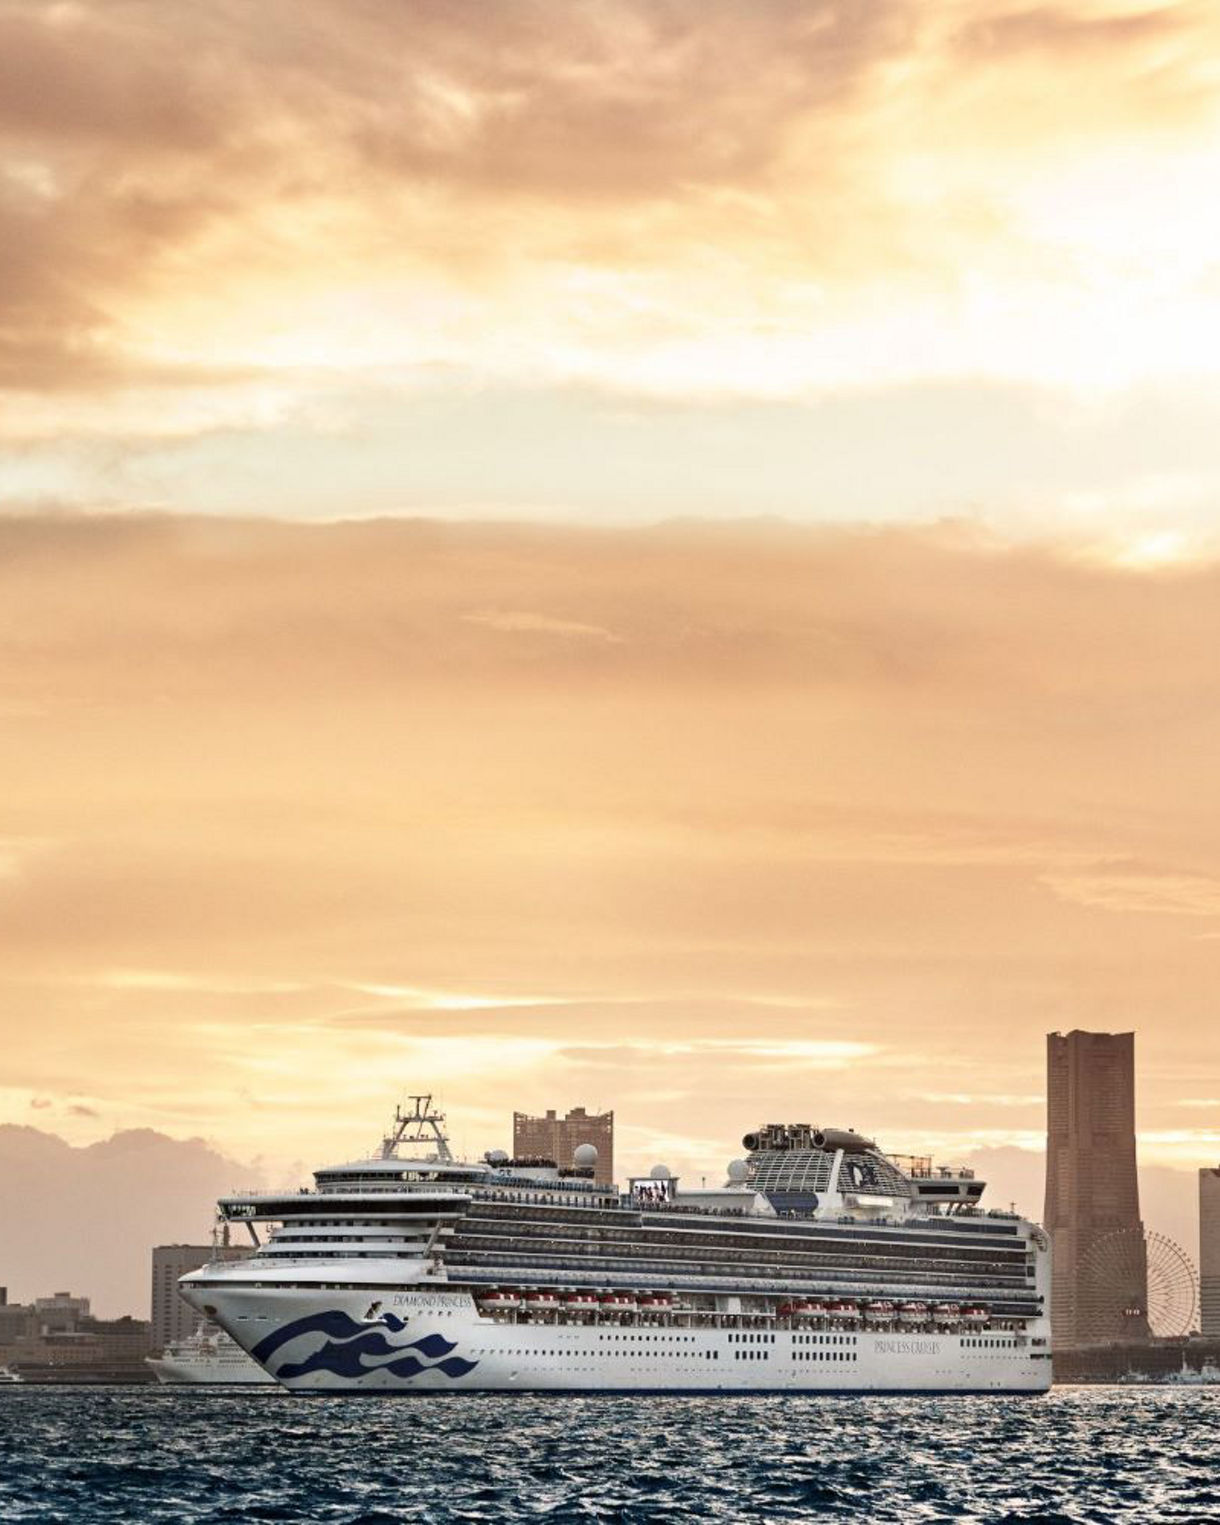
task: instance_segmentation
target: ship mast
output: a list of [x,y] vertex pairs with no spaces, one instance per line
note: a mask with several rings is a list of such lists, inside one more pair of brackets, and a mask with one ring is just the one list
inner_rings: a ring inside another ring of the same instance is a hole
[[379,1155],[381,1159],[396,1158],[401,1143],[431,1145],[435,1153],[430,1157],[447,1162],[453,1159],[444,1125],[445,1114],[433,1108],[431,1094],[410,1096],[411,1110],[405,1114],[400,1104],[396,1109],[392,1128],[382,1141]]

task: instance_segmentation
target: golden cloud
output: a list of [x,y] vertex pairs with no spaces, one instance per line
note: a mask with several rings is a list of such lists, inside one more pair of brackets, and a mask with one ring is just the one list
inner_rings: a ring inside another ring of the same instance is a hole
[[178,0],[6,0],[0,7],[0,385],[12,392],[4,431],[13,439],[46,431],[45,395],[129,394],[110,411],[61,403],[69,432],[136,433],[141,412],[199,433],[233,409],[254,428],[267,426],[269,384],[288,388],[289,408],[323,407],[337,375],[373,389],[428,384],[438,370],[523,385],[576,381],[657,395],[797,395],[818,387],[980,375],[1099,387],[1150,376],[1213,374],[1214,332],[1200,285],[1214,256],[1216,229],[1201,191],[1215,182],[1215,11],[1187,2],[1150,8],[1088,0],[1042,8],[972,0],[932,8],[898,0],[862,7],[616,0],[595,7],[505,0],[392,7],[356,0],[182,3]]
[[[722,1155],[755,1114],[836,1117],[912,1148],[954,1102],[951,1133],[981,1139],[1000,1097],[1013,1138],[1038,1131],[1043,1032],[1072,1025],[1146,1032],[1140,1097],[1153,1150],[1214,1058],[1212,918],[1219,847],[1209,809],[1217,745],[1214,688],[1220,570],[1209,562],[1135,573],[1047,548],[1013,548],[959,533],[682,525],[622,531],[391,521],[310,526],[247,521],[57,516],[0,522],[0,959],[8,1081],[15,1096],[81,1095],[111,1123],[208,1133],[244,1154],[352,1148],[353,1117],[377,1119],[398,1083],[441,1085],[484,1148],[511,1107],[602,1100],[645,1137],[661,1090],[668,1132],[724,1132]],[[467,618],[485,610],[530,612],[524,629]]]

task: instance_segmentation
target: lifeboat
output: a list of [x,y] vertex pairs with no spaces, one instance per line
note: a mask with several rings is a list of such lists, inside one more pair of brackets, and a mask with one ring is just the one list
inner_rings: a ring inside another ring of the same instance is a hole
[[975,1325],[981,1325],[989,1322],[989,1312],[986,1306],[975,1304],[964,1306],[961,1310],[961,1317],[964,1322]]
[[524,1295],[524,1302],[527,1309],[539,1312],[551,1312],[557,1310],[561,1304],[557,1293],[548,1289],[528,1290]]
[[668,1311],[672,1305],[672,1295],[667,1292],[648,1292],[639,1294],[638,1301],[638,1306],[641,1312],[661,1312]]
[[855,1319],[860,1315],[858,1305],[850,1301],[833,1301],[827,1305],[827,1314],[830,1319],[837,1321]]
[[804,1317],[808,1315],[811,1306],[806,1300],[794,1300],[782,1303],[778,1306],[777,1313],[782,1318],[789,1318]]
[[893,1320],[895,1311],[893,1303],[882,1300],[867,1304],[864,1308],[863,1315],[866,1322],[873,1323],[887,1323]]
[[599,1306],[599,1299],[596,1293],[589,1291],[574,1291],[566,1294],[563,1300],[565,1306],[569,1311],[578,1312],[589,1312],[596,1311]]
[[817,1318],[825,1318],[827,1311],[827,1305],[819,1299],[811,1299],[803,1305],[803,1316]]
[[961,1310],[958,1305],[949,1303],[936,1304],[933,1310],[934,1317],[938,1323],[954,1323],[958,1321],[961,1315]]
[[516,1289],[506,1288],[491,1288],[477,1294],[477,1301],[481,1307],[493,1311],[510,1311],[521,1307],[521,1295]]
[[622,1314],[635,1311],[637,1306],[637,1299],[634,1294],[627,1292],[607,1292],[600,1295],[600,1306],[603,1312]]
[[911,1324],[917,1324],[925,1322],[928,1316],[928,1309],[926,1304],[917,1301],[901,1303],[898,1312],[899,1322]]

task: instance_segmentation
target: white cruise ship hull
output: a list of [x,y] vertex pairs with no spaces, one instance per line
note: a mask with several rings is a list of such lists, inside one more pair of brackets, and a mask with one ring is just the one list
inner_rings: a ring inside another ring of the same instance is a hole
[[282,1385],[293,1390],[413,1393],[508,1391],[731,1393],[788,1392],[998,1393],[1035,1394],[1048,1390],[1052,1376],[1049,1350],[1014,1332],[773,1327],[756,1328],[685,1325],[679,1316],[662,1325],[618,1321],[522,1323],[484,1315],[468,1292],[452,1290],[361,1291],[243,1286],[232,1283],[186,1294],[208,1304],[208,1313]]

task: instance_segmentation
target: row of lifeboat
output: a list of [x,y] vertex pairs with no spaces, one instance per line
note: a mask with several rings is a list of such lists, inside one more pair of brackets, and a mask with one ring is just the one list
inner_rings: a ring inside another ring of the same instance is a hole
[[931,1323],[949,1325],[983,1325],[990,1321],[989,1311],[984,1305],[975,1304],[961,1305],[949,1303],[928,1304],[920,1301],[906,1301],[897,1304],[888,1300],[863,1301],[841,1300],[798,1299],[780,1304],[777,1311],[781,1318],[826,1320],[832,1323],[852,1321],[870,1324],[898,1323],[919,1326]]
[[601,1313],[619,1314],[632,1313],[667,1313],[673,1309],[673,1296],[667,1292],[648,1292],[575,1290],[565,1293],[542,1289],[489,1288],[475,1294],[480,1308],[494,1312],[522,1311],[536,1313],[554,1313],[562,1310],[578,1314]]
[[[858,1300],[809,1298],[782,1302],[776,1310],[779,1318],[796,1322],[823,1321],[831,1324],[862,1323],[866,1325],[950,1326],[963,1325],[977,1327],[990,1323],[990,1311],[982,1304],[927,1303],[920,1301]],[[563,1292],[542,1288],[491,1287],[475,1293],[478,1306],[489,1313],[512,1312],[545,1315],[555,1314],[624,1316],[629,1314],[664,1315],[674,1311],[673,1295],[667,1292],[598,1291],[581,1289]]]

